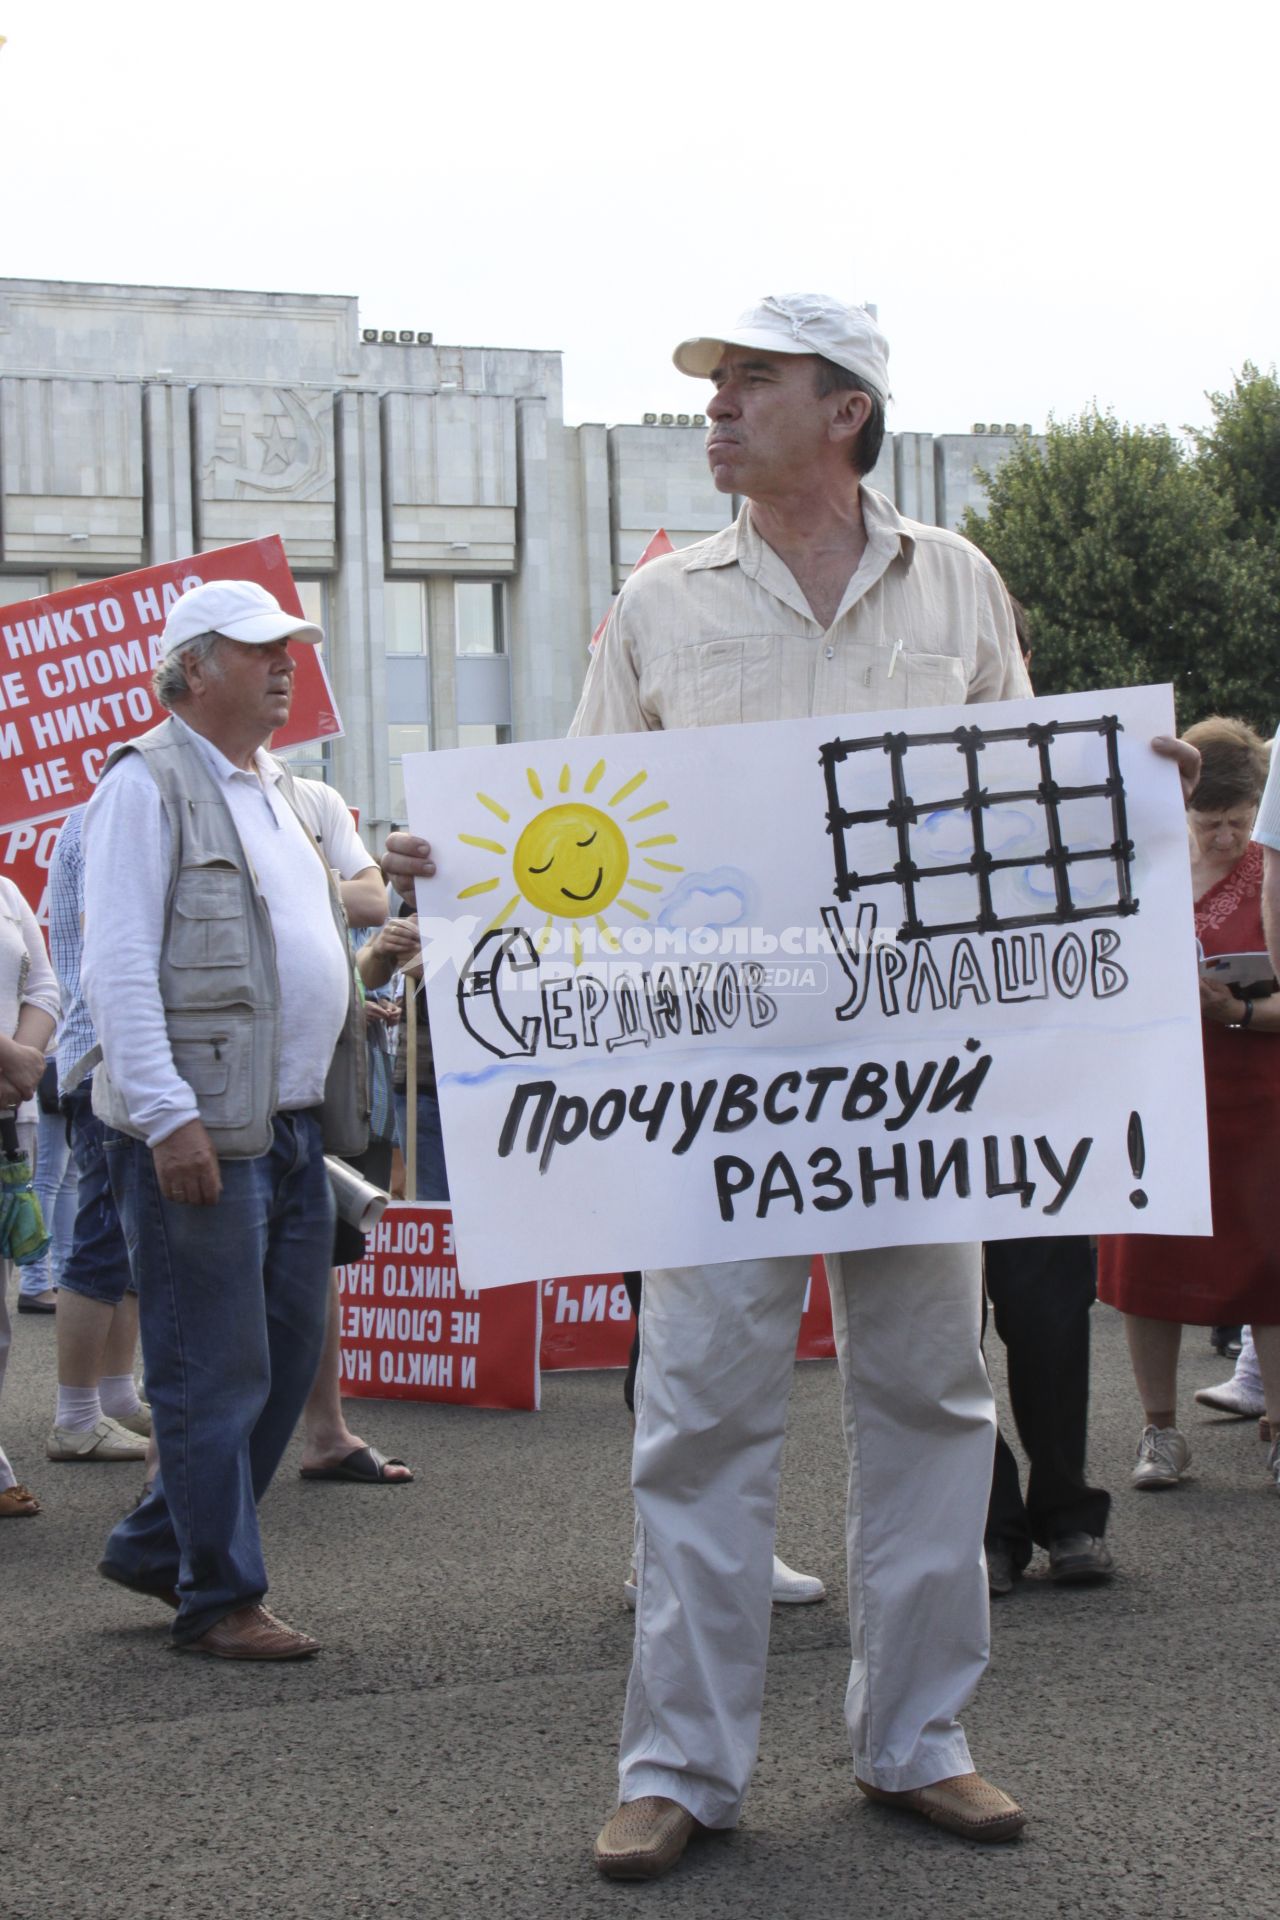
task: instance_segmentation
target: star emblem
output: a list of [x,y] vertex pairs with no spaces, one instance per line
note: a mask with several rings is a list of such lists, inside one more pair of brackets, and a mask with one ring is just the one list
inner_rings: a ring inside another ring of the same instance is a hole
[[273,414],[269,418],[268,430],[264,432],[260,431],[253,435],[263,444],[263,456],[260,471],[265,475],[283,473],[294,465],[297,451],[297,437],[287,438],[283,434],[281,416]]

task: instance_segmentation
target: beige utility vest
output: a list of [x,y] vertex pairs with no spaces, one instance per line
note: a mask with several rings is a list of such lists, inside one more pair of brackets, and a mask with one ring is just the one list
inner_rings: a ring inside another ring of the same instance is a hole
[[[158,983],[176,1072],[192,1088],[202,1121],[220,1158],[253,1158],[269,1150],[277,1102],[281,1024],[290,1014],[281,1005],[271,918],[230,810],[201,750],[170,719],[111,751],[102,777],[124,753],[140,753],[159,791],[171,831],[172,855]],[[325,1151],[343,1155],[363,1153],[368,1141],[369,1095],[363,1011],[351,964],[349,1010],[328,1071],[322,1113]],[[140,1138],[104,1062],[94,1071],[93,1109],[105,1124]],[[328,877],[335,933],[348,953],[346,920],[332,875]],[[301,816],[292,777],[286,767],[278,788],[314,846],[314,837]]]

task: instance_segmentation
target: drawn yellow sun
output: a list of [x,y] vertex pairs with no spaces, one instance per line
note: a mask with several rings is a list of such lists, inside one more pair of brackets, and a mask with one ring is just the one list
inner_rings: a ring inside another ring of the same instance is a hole
[[[649,908],[627,894],[660,895],[666,883],[644,875],[645,867],[653,874],[677,875],[684,869],[665,855],[677,845],[674,831],[647,832],[644,825],[669,809],[666,800],[653,801],[617,815],[648,781],[647,772],[634,773],[607,799],[597,795],[608,769],[601,759],[588,772],[581,791],[594,799],[573,797],[571,768],[564,763],[556,784],[563,799],[537,809],[519,826],[516,820],[523,803],[506,804],[480,791],[475,799],[505,826],[516,826],[515,847],[491,837],[460,833],[462,844],[510,860],[510,882],[517,889],[491,921],[486,931],[508,924],[522,899],[545,919],[537,940],[544,947],[557,920],[568,923],[575,965],[581,962],[583,946],[579,923],[593,921],[605,946],[616,952],[618,937],[603,915],[614,904],[638,920],[650,919]],[[501,888],[505,872],[465,886],[456,897],[463,901]],[[537,770],[525,769],[530,799],[541,803],[547,796]]]
[[612,819],[587,803],[572,801],[538,813],[521,832],[514,854],[514,874],[523,894],[534,906],[555,916],[582,917],[610,906],[625,883],[629,865],[629,850],[624,835]]

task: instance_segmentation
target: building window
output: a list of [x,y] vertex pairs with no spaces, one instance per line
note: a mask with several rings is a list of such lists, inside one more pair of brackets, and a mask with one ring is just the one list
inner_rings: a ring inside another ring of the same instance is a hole
[[42,597],[50,591],[47,576],[0,575],[0,605],[7,606],[28,600]]
[[270,749],[276,758],[288,767],[295,778],[314,780],[326,784],[330,784],[331,764],[331,750],[329,741],[315,741],[291,748],[278,750]]
[[483,724],[460,724],[457,730],[459,747],[490,746],[509,743],[511,739],[511,729],[509,725],[502,724],[485,723]]
[[317,579],[301,579],[295,581],[304,616],[308,621],[321,627],[326,637],[326,650],[328,640],[327,617],[327,589],[325,581]]
[[428,726],[424,724],[393,724],[388,727],[388,772],[391,816],[394,821],[405,822],[406,808],[403,769],[403,754],[428,750],[430,743]]
[[384,591],[384,624],[385,650],[390,655],[423,656],[428,650],[427,598],[425,582],[414,580],[387,581]]
[[512,708],[510,659],[506,649],[504,586],[500,582],[454,580],[456,666],[455,693],[459,745],[499,744],[511,739]]
[[456,581],[454,588],[456,651],[460,656],[488,656],[505,653],[504,610],[504,589],[501,582],[483,581]]

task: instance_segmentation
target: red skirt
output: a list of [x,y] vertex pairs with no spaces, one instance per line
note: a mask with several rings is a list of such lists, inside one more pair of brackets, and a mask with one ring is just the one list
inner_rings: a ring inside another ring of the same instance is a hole
[[[1280,1098],[1268,1068],[1280,1065],[1280,1035],[1241,1033],[1210,1027],[1206,1033],[1206,1067],[1210,1093],[1208,1115],[1210,1183],[1214,1232],[1210,1238],[1134,1234],[1099,1238],[1099,1299],[1129,1314],[1193,1325],[1280,1324]],[[1244,1048],[1269,1050],[1266,1054],[1251,1052],[1245,1072]]]

